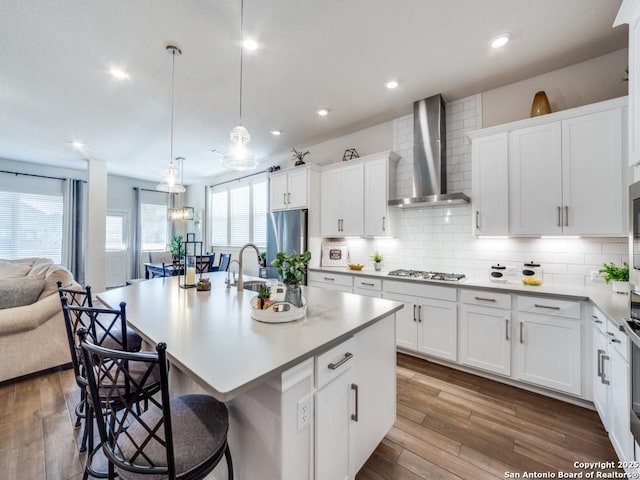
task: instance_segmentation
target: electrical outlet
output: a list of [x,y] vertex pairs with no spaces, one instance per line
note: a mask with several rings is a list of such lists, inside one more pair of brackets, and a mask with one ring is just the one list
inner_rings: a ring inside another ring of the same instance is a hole
[[593,283],[597,283],[601,284],[605,283],[604,278],[604,274],[600,273],[597,271],[592,271],[591,274],[591,280]]
[[311,396],[306,396],[298,401],[297,406],[297,426],[298,432],[309,425],[311,420]]

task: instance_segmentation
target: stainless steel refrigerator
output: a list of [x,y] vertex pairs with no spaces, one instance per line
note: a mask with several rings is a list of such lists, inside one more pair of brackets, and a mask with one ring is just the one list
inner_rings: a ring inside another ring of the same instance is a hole
[[[289,253],[294,252],[301,253],[307,250],[308,240],[308,230],[307,226],[308,210],[303,209],[301,210],[293,210],[274,212],[267,214],[267,255],[266,259],[267,269],[267,276],[270,278],[278,278],[277,268],[271,267],[271,262],[275,257],[277,252],[281,252]],[[302,283],[306,286],[306,275]]]

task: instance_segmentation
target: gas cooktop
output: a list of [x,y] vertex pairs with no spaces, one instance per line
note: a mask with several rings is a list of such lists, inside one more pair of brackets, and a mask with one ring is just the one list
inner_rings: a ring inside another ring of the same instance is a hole
[[430,280],[437,280],[453,282],[459,282],[465,278],[465,274],[445,273],[441,272],[423,271],[399,269],[388,272],[388,275],[397,277]]

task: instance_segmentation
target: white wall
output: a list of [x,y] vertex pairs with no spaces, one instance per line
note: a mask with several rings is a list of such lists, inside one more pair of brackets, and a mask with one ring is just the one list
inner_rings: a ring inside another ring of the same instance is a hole
[[628,83],[622,79],[628,64],[628,49],[622,49],[617,51],[583,62],[482,93],[482,126],[487,127],[529,118],[532,103],[535,93],[541,90],[546,91],[553,112],[627,95]]

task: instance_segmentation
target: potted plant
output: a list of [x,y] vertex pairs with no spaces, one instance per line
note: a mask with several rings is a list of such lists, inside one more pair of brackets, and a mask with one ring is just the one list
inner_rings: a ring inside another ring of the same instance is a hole
[[269,307],[269,301],[271,293],[270,287],[266,285],[259,288],[258,294],[257,309],[265,309]]
[[374,267],[376,271],[380,271],[382,267],[381,268],[381,264],[383,260],[383,256],[376,250],[372,256],[372,259],[374,263]]
[[298,151],[294,148],[292,148],[293,158],[294,160],[295,158],[295,166],[303,165],[305,164],[304,160],[303,160],[305,156],[309,155],[310,153],[308,150],[303,152],[302,151]]
[[174,263],[178,263],[184,256],[184,252],[182,250],[182,246],[183,236],[179,234],[175,234],[172,238],[171,242],[169,246],[169,249],[172,254],[173,260]]
[[630,291],[629,280],[629,270],[627,262],[623,262],[623,266],[618,266],[612,262],[610,263],[604,263],[603,268],[598,271],[604,274],[604,279],[606,283],[612,282],[613,291],[619,293],[627,293]]
[[303,306],[300,284],[303,276],[306,272],[308,264],[311,258],[311,252],[307,251],[300,254],[293,252],[289,254],[282,252],[278,252],[275,259],[271,263],[272,266],[277,268],[280,276],[285,286],[285,296],[284,300],[299,308]]

